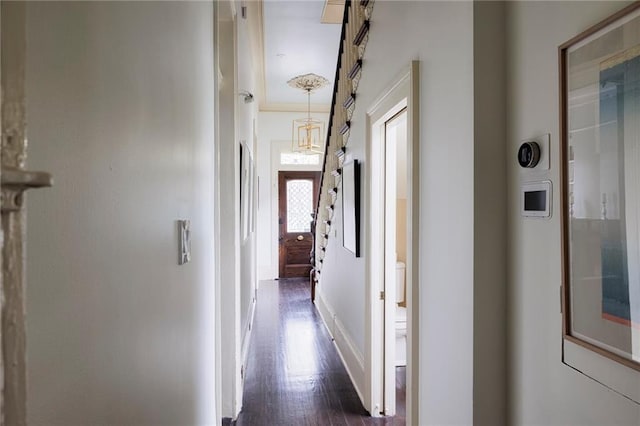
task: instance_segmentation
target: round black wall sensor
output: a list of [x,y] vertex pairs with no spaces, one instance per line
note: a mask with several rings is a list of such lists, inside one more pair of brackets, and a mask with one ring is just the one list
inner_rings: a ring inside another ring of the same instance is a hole
[[537,142],[524,142],[520,147],[518,153],[518,161],[521,167],[526,168],[531,168],[535,167],[538,163],[540,158],[540,148]]

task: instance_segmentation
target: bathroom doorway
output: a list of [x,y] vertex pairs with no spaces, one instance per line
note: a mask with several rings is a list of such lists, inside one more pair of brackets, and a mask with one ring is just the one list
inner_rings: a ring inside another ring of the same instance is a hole
[[385,167],[385,246],[384,250],[385,268],[384,288],[385,293],[384,326],[384,361],[385,415],[393,415],[399,418],[405,418],[406,392],[407,315],[406,273],[407,231],[407,112],[406,106],[384,123]]
[[419,63],[413,62],[410,68],[375,101],[367,113],[368,131],[366,158],[370,172],[365,179],[365,192],[370,195],[365,202],[366,213],[365,222],[369,237],[365,241],[365,254],[367,294],[365,357],[365,400],[372,416],[395,416],[394,424],[418,424],[418,329],[418,277],[419,219],[418,210],[419,158],[417,78]]

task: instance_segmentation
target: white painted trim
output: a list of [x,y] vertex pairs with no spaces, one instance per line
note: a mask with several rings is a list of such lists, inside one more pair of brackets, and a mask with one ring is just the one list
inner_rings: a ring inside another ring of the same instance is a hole
[[[261,101],[259,105],[259,112],[307,112],[308,108],[307,103],[269,103]],[[330,104],[311,104],[310,109],[311,112],[320,113],[330,113]]]
[[[214,180],[213,184],[214,192],[214,231],[216,236],[220,236],[221,222],[221,205],[220,198],[221,194],[220,173],[220,111],[220,84],[223,78],[220,70],[219,51],[220,40],[218,35],[220,14],[219,10],[221,2],[215,2],[213,10],[213,34],[215,51],[214,56],[214,66],[218,71],[218,77],[214,82],[214,130],[215,134],[214,149]],[[215,357],[213,361],[215,365],[215,414],[216,424],[222,424],[222,358],[221,295],[221,249],[220,238],[214,238],[214,265],[215,319]]]
[[632,369],[583,347],[567,340],[563,339],[563,363],[614,392],[640,405],[640,384],[638,371]]
[[[255,313],[256,303],[256,299],[257,298],[253,297],[249,308],[248,319],[243,331],[242,342],[241,357],[243,370],[246,371],[246,365],[248,354],[248,349],[251,338]],[[244,376],[243,381],[244,383]]]
[[[384,227],[384,220],[383,209],[379,206],[384,205],[384,193],[380,191],[374,192],[371,188],[380,188],[383,183],[381,178],[384,173],[383,148],[380,142],[384,136],[380,132],[380,128],[372,125],[371,115],[367,114],[366,127],[366,134],[365,161],[370,164],[370,170],[376,170],[380,172],[365,174],[365,193],[370,195],[365,198],[365,207],[364,226],[368,231],[364,242],[365,264],[365,398],[365,408],[374,416],[379,416],[383,408],[382,379],[381,375],[382,367],[382,356],[384,351],[382,334],[384,305],[377,295],[383,290],[384,263],[380,259],[384,257],[384,234],[372,232],[373,228],[380,229]],[[374,156],[374,146],[377,150]],[[379,260],[374,263],[373,259]]]
[[237,74],[238,70],[238,53],[239,25],[237,20],[234,16],[233,27],[233,58],[235,74],[234,76],[232,96],[234,100],[233,124],[234,164],[235,175],[234,178],[234,204],[239,210],[235,216],[234,237],[235,264],[233,265],[234,271],[233,295],[234,313],[233,323],[234,327],[233,348],[233,369],[232,388],[233,392],[232,399],[232,418],[236,419],[242,408],[243,386],[243,382],[241,378],[241,311],[241,270],[242,248],[243,241],[240,204],[240,144],[238,138],[238,115],[237,108],[238,78]]
[[384,416],[392,416],[396,415],[396,390],[395,386],[396,376],[396,309],[397,245],[397,166],[398,162],[397,153],[397,137],[389,138],[387,124],[406,108],[406,98],[389,111],[393,116],[388,118],[384,117],[373,126],[379,125],[382,133],[384,133],[383,141],[380,145],[385,150],[382,154],[382,159],[385,164],[384,169],[384,180],[382,190],[384,195],[382,210],[384,214],[384,248],[383,252],[384,266],[384,337],[383,363],[384,391]]
[[217,16],[218,22],[230,22],[235,20],[235,8],[232,0],[228,0],[226,1],[222,1],[218,2],[219,4],[217,8]]
[[419,410],[420,372],[420,343],[419,336],[420,314],[420,237],[420,184],[421,180],[420,159],[420,65],[419,61],[412,61],[410,69],[408,107],[408,132],[407,136],[408,148],[407,174],[410,178],[407,183],[407,202],[412,208],[407,210],[408,215],[407,228],[408,242],[406,268],[406,291],[409,296],[407,302],[407,369],[406,418],[407,424],[420,424]]
[[[388,203],[388,199],[396,200],[396,168],[395,147],[389,147],[387,139],[386,123],[407,107],[408,89],[407,79],[402,77],[403,84],[395,84],[393,91],[389,92],[368,117],[368,123],[375,120],[369,127],[371,135],[368,152],[371,169],[380,171],[370,176],[369,193],[371,197],[370,204],[371,220],[369,228],[370,241],[368,257],[371,266],[369,283],[371,287],[371,343],[371,405],[375,416],[384,415],[391,416],[395,414],[395,286],[396,264],[395,254],[396,250],[395,240],[396,224],[395,203]],[[379,292],[385,292],[384,301],[376,300]]]
[[329,309],[321,293],[317,291],[316,296],[314,303],[327,330],[332,339],[334,335],[334,322],[333,313]]
[[264,54],[264,6],[263,1],[253,3],[257,7],[255,15],[250,12],[250,23],[254,30],[251,32],[252,60],[257,74],[256,78],[258,103],[263,103],[266,98],[266,78]]
[[[393,114],[398,112],[404,99],[407,110],[407,172],[408,176],[407,187],[407,237],[406,285],[407,294],[407,424],[419,424],[418,412],[419,378],[419,307],[419,264],[414,260],[419,258],[419,108],[419,61],[412,61],[410,65],[395,79],[367,109],[365,157],[373,169],[384,171],[384,151],[381,147],[380,122],[384,123]],[[384,262],[384,235],[380,230],[384,229],[384,217],[379,212],[385,208],[380,204],[384,199],[382,177],[369,173],[365,181],[365,191],[371,196],[366,198],[364,224],[369,236],[365,242],[365,406],[373,415],[377,415],[383,405],[384,395],[382,371],[384,366],[384,348],[382,334],[383,305],[379,299],[379,292],[384,289],[383,272],[379,270]],[[392,336],[387,333],[387,339],[395,339],[395,332]]]
[[411,73],[411,69],[408,68],[403,70],[390,86],[385,89],[372,103],[367,110],[367,116],[376,117],[376,116],[380,117],[395,104],[398,103],[401,98],[405,98],[406,96],[400,96],[395,92],[400,91],[406,91],[404,86],[408,83]]
[[[241,254],[239,200],[240,189],[239,168],[239,146],[236,129],[237,117],[237,78],[236,74],[238,45],[238,28],[237,21],[218,21],[218,62],[223,72],[229,76],[227,81],[219,86],[217,115],[218,115],[217,171],[216,180],[218,184],[225,183],[224,191],[219,185],[217,203],[219,245],[226,249],[218,251],[220,275],[218,285],[220,289],[220,310],[218,317],[220,324],[225,324],[220,330],[221,388],[221,410],[217,416],[236,418],[241,409],[243,386],[240,373],[241,363],[241,341],[242,335],[240,293],[240,264]],[[229,208],[236,212],[230,215]]]
[[324,299],[321,292],[317,292],[315,305],[326,328],[331,336],[339,355],[346,370],[362,403],[364,404],[363,392],[365,385],[364,381],[365,377],[364,360],[362,354],[358,351],[357,347],[340,321],[333,312],[331,308]]

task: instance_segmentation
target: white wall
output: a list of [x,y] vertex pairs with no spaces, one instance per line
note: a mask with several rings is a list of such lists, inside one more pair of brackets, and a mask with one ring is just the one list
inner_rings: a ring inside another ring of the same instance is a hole
[[[214,272],[213,268],[214,16],[212,3],[119,3],[70,2],[66,3],[28,3],[28,103],[30,168],[52,171],[56,186],[31,197],[28,205],[27,310],[29,425],[135,424],[140,425],[181,424],[211,424],[215,423],[214,374]],[[192,220],[192,262],[178,266],[176,218]]]
[[[279,166],[279,151],[290,151],[292,135],[292,120],[305,117],[307,113],[293,112],[259,112],[257,159],[257,165],[259,180],[259,194],[257,224],[257,270],[259,280],[268,280],[278,277],[278,170],[321,170],[323,161],[317,166]],[[312,116],[328,124],[328,113],[314,113]]]
[[[474,155],[473,96],[473,4],[466,2],[376,2],[371,23],[371,32],[366,51],[348,150],[349,155],[360,160],[364,160],[365,136],[365,112],[382,92],[413,59],[421,60],[420,77],[420,174],[420,282],[420,390],[420,424],[471,424],[473,417],[472,377],[473,373],[473,184]],[[360,351],[364,354],[364,309],[365,291],[363,258],[356,259],[342,248],[340,214],[335,214],[337,235],[329,240],[319,290]],[[369,165],[363,162],[363,180],[371,171]],[[338,213],[342,206],[336,205]]]
[[[558,69],[557,49],[559,45],[623,7],[623,2],[514,2],[507,5],[508,75],[507,141],[509,244],[508,300],[509,372],[509,424],[520,425],[640,425],[640,407],[634,403],[561,363],[561,321],[559,291],[561,280],[560,218],[559,209],[559,178]],[[549,220],[528,220],[520,217],[518,185],[521,175],[515,159],[519,140],[551,132],[551,167],[548,177],[553,181],[553,217]]]

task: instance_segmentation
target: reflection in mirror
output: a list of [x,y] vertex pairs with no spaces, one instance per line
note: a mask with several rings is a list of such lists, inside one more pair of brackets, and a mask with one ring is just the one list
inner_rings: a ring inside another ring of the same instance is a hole
[[612,26],[607,32],[597,33],[567,49],[567,132],[566,183],[569,242],[570,306],[570,335],[629,360],[640,361],[640,38],[640,17],[635,12],[631,18]]

